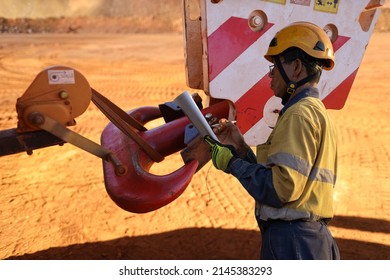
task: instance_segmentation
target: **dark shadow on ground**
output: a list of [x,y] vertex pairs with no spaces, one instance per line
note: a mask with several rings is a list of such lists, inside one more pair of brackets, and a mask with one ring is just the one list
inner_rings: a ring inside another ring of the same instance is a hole
[[133,237],[125,237],[107,241],[72,245],[65,247],[52,248],[31,254],[27,254],[20,256],[11,257],[8,259],[74,259],[78,260],[115,259],[138,259],[161,260],[169,260],[176,259],[180,260],[237,259],[254,259],[259,258],[260,238],[259,233],[255,231],[235,230],[218,229],[208,228],[191,228],[167,232],[159,234]]
[[378,219],[366,218],[350,216],[336,216],[331,222],[331,226],[337,227],[356,230],[372,232],[379,232],[389,234],[390,232],[390,222],[388,221]]
[[[133,237],[124,237],[107,241],[71,245],[69,246],[52,248],[34,253],[10,257],[7,259],[20,260],[111,260],[118,260],[122,259],[133,260],[201,260],[258,259],[260,254],[261,237],[258,231],[239,230],[204,228],[188,228],[159,234]],[[343,239],[336,239],[340,250],[342,259],[357,260],[390,260],[390,247],[382,244]],[[336,224],[342,221],[336,221]]]

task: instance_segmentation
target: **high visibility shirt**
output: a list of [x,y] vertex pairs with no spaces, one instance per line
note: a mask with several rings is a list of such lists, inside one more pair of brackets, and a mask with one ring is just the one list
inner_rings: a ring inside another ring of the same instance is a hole
[[266,143],[257,146],[257,164],[239,159],[233,160],[229,166],[229,172],[233,174],[256,200],[256,214],[261,220],[274,219],[285,219],[283,220],[333,218],[333,191],[336,179],[337,165],[337,149],[335,128],[328,116],[325,107],[318,97],[318,89],[310,88],[298,93],[285,105],[276,124]]

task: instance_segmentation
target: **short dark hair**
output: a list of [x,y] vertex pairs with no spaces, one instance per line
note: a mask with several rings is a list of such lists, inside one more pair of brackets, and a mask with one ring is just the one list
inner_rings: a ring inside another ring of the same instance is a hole
[[300,49],[295,47],[291,47],[284,51],[281,55],[284,59],[284,61],[288,63],[293,61],[296,59],[300,59],[305,67],[307,71],[309,76],[314,75],[311,81],[318,82],[322,73],[323,66],[325,65],[326,61],[312,57]]

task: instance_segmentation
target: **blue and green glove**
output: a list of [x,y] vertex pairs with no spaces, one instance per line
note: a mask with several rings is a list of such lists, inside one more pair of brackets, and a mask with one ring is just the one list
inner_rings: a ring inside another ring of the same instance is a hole
[[204,138],[205,141],[210,145],[211,149],[212,160],[213,164],[216,168],[225,172],[227,172],[228,167],[230,162],[233,158],[239,158],[238,154],[235,149],[232,145],[224,145],[217,141],[213,139],[208,135],[207,134]]

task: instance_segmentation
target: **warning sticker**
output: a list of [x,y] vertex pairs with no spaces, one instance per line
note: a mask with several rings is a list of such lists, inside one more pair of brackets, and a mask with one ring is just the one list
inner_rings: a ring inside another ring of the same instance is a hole
[[262,0],[268,2],[272,2],[280,4],[284,4],[285,5],[286,4],[286,0]]
[[310,6],[311,0],[290,0],[291,5],[292,4],[295,4],[305,6]]
[[320,11],[323,12],[333,13],[337,14],[338,9],[340,0],[315,0],[314,10]]
[[75,79],[74,70],[48,70],[48,74],[49,84],[73,84],[75,83]]

